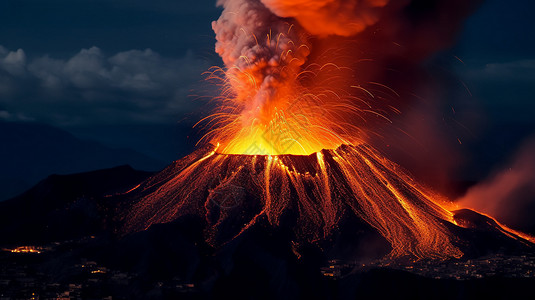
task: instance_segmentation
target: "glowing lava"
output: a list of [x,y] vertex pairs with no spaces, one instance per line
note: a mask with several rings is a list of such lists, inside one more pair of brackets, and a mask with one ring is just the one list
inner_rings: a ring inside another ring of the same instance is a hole
[[[446,208],[451,204],[416,183],[398,166],[385,158],[367,145],[342,146],[334,150],[326,150],[306,156],[287,155],[275,156],[236,155],[220,154],[213,149],[200,150],[176,162],[129,193],[135,194],[135,202],[124,217],[126,232],[144,230],[153,224],[169,222],[188,215],[205,216],[207,239],[214,246],[222,245],[242,234],[261,220],[274,227],[289,226],[296,233],[296,243],[324,240],[337,231],[340,219],[352,216],[367,223],[391,244],[391,257],[408,256],[422,258],[437,258],[460,257],[463,253],[457,246],[457,236],[451,229],[458,226],[453,213]],[[502,228],[512,239],[524,240],[515,233]]]
[[215,113],[199,122],[208,132],[199,142],[221,143],[219,152],[229,154],[245,154],[276,155],[287,154],[306,155],[326,149],[334,149],[343,144],[354,144],[366,139],[359,122],[365,122],[368,114],[385,117],[374,108],[378,99],[364,87],[356,85],[352,76],[353,70],[336,64],[333,56],[316,57],[313,62],[306,60],[311,53],[311,36],[296,23],[273,15],[260,1],[225,1],[223,14],[213,25],[217,40],[216,51],[222,58],[226,68],[213,67],[207,74],[207,79],[221,85],[221,94],[215,100],[217,109]]
[[[385,114],[374,110],[374,102],[382,99],[361,86],[352,86],[347,77],[352,70],[340,67],[332,63],[327,63],[322,65],[315,64],[309,65],[298,73],[294,74],[294,78],[278,83],[276,90],[269,90],[270,95],[254,84],[256,80],[233,69],[226,72],[219,68],[214,68],[209,74],[208,79],[221,82],[223,89],[222,95],[215,99],[219,104],[217,112],[200,121],[209,131],[200,141],[208,140],[221,145],[219,152],[229,154],[268,155],[279,155],[284,154],[307,155],[326,149],[334,149],[343,144],[357,144],[362,142],[367,135],[361,124],[366,122],[369,115],[389,121]],[[369,83],[369,85],[394,96],[395,92],[377,83]],[[244,87],[231,82],[240,82],[240,76],[245,76],[249,81],[244,83]],[[247,91],[243,96],[241,90]]]
[[[328,80],[322,82],[323,74],[341,73],[338,66],[331,64],[322,66],[313,65],[298,73],[295,69],[293,74],[284,74],[285,80],[277,83],[276,87],[258,86],[257,82],[263,79],[255,79],[253,70],[245,70],[231,69],[225,72],[217,67],[210,73],[208,79],[220,80],[224,88],[221,96],[217,100],[220,104],[216,113],[200,121],[210,129],[207,135],[201,139],[221,144],[220,152],[229,154],[272,155],[289,154],[306,155],[326,149],[333,149],[344,143],[350,143],[348,136],[354,136],[357,127],[343,120],[361,109],[358,104],[370,105],[341,89],[327,88]],[[314,87],[302,85],[307,80],[314,80]],[[283,71],[273,67],[279,73]]]
[[[217,112],[200,121],[207,131],[200,142],[211,142],[219,147],[209,145],[176,162],[127,193],[128,212],[122,217],[125,232],[144,230],[154,224],[170,222],[184,217],[193,216],[203,219],[207,242],[217,248],[259,226],[274,228],[287,228],[293,232],[292,244],[309,243],[326,240],[339,230],[343,220],[351,219],[361,223],[390,245],[390,256],[441,259],[462,257],[461,245],[468,243],[460,237],[472,224],[470,220],[454,212],[457,208],[442,197],[419,185],[403,170],[366,143],[369,126],[362,126],[371,118],[388,120],[384,109],[378,109],[385,98],[399,96],[395,91],[379,83],[355,84],[354,79],[355,70],[334,63],[338,58],[311,53],[311,34],[303,29],[318,20],[329,23],[321,30],[334,30],[333,34],[354,34],[379,21],[379,11],[401,12],[404,5],[392,4],[388,1],[307,1],[307,15],[299,15],[291,1],[228,0],[218,2],[224,7],[222,15],[213,25],[217,40],[216,49],[225,64],[225,68],[214,67],[208,73],[208,79],[217,81],[221,88],[221,95],[216,98]],[[529,245],[531,237],[523,236],[485,217],[481,217],[501,236]],[[354,21],[350,27],[328,14],[335,11]],[[275,15],[266,5],[275,10],[277,14],[294,17],[304,24]],[[325,11],[315,11],[317,7],[326,7]],[[349,4],[351,9],[346,12],[344,4]],[[389,111],[400,112],[390,106]]]

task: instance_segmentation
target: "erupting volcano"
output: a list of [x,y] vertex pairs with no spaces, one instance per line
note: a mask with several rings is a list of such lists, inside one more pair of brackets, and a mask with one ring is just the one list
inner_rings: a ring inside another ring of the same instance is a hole
[[[512,162],[495,173],[489,170],[535,128],[528,99],[533,93],[535,39],[521,39],[529,32],[529,19],[534,4],[492,2],[469,18],[484,0],[218,0],[210,7],[201,1],[117,1],[103,5],[102,1],[56,1],[43,16],[39,7],[11,4],[25,1],[5,1],[6,37],[17,37],[4,45],[22,47],[14,52],[0,46],[0,149],[6,170],[0,173],[0,298],[5,299],[467,299],[517,299],[531,293],[535,282],[535,138],[528,141]],[[55,172],[25,192],[3,202],[7,194],[51,172]],[[47,33],[62,43],[45,47],[31,40]],[[89,40],[97,45],[67,58],[61,56]],[[99,49],[121,49],[113,57]],[[28,14],[39,16],[33,20],[15,21]],[[196,58],[208,48],[214,54]],[[35,33],[19,35],[33,26]],[[73,41],[62,41],[76,33]]]
[[[409,61],[416,62],[445,44],[429,37],[434,26],[443,26],[443,39],[448,40],[461,19],[444,13],[438,25],[427,19],[404,22],[418,1],[367,0],[363,1],[314,0],[302,1],[268,0],[227,0],[218,2],[224,9],[220,19],[212,24],[217,38],[216,50],[222,58],[226,68],[214,67],[208,73],[208,79],[218,81],[221,87],[221,96],[213,100],[217,107],[215,113],[198,122],[206,131],[200,142],[206,144],[127,193],[126,210],[122,217],[124,232],[146,230],[153,224],[166,223],[192,214],[204,219],[206,240],[214,247],[219,247],[240,236],[255,226],[284,227],[292,231],[291,242],[298,256],[300,245],[328,240],[351,219],[360,224],[355,230],[373,232],[389,245],[389,256],[438,259],[460,258],[471,245],[467,237],[483,223],[502,238],[528,246],[534,241],[531,237],[507,228],[488,217],[457,208],[451,201],[418,183],[405,171],[374,148],[369,141],[369,135],[378,135],[376,124],[391,122],[389,116],[402,112],[394,104],[401,97],[392,87],[372,80],[382,70],[358,69],[358,63],[369,61],[380,65],[381,57],[391,57],[397,46],[411,52]],[[467,12],[471,6],[460,1],[433,1],[435,10]],[[370,50],[377,55],[372,59],[365,59]],[[419,29],[424,24],[428,30]]]
[[[333,150],[325,150],[309,155],[280,155],[276,156],[220,154],[215,147],[205,147],[178,161],[126,194],[130,206],[124,219],[126,232],[145,230],[154,224],[169,222],[190,215],[202,216],[206,223],[206,239],[213,246],[218,247],[241,235],[253,226],[283,227],[292,228],[294,235],[292,242],[298,253],[300,244],[325,240],[341,229],[340,224],[349,219],[363,221],[365,230],[377,232],[391,245],[390,257],[443,258],[461,257],[464,253],[459,247],[467,247],[466,233],[475,227],[470,218],[465,219],[466,211],[452,211],[454,205],[439,195],[433,193],[418,184],[398,166],[381,155],[367,144],[343,145]],[[497,233],[526,245],[533,241],[531,237],[507,228],[489,218],[480,216]]]

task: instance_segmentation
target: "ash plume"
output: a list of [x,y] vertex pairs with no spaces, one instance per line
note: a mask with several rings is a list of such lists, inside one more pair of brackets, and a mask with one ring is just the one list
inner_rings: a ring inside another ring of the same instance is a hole
[[237,99],[249,99],[253,101],[251,107],[255,107],[274,97],[281,85],[286,85],[295,78],[300,66],[304,63],[309,52],[309,47],[305,44],[298,30],[291,30],[292,25],[285,20],[278,17],[271,12],[260,1],[222,0],[217,3],[225,8],[219,19],[211,24],[216,35],[216,51],[222,58],[228,70],[227,76],[236,76],[230,83],[237,94]]
[[330,35],[351,36],[360,33],[370,26],[378,22],[387,11],[396,8],[402,7],[407,1],[371,0],[340,1],[324,0],[292,1],[290,0],[261,0],[263,4],[278,16],[295,18],[309,33],[322,36]]
[[[378,0],[316,0],[300,1],[278,0],[221,0],[216,3],[224,8],[220,18],[212,24],[216,37],[216,51],[222,58],[225,68],[211,72],[222,81],[221,106],[206,127],[211,131],[206,140],[215,144],[221,142],[231,153],[244,153],[245,145],[229,145],[238,140],[259,140],[257,133],[266,131],[275,123],[283,124],[279,132],[284,132],[287,140],[301,140],[306,154],[346,142],[369,141],[373,135],[389,140],[388,132],[383,127],[403,119],[404,109],[415,99],[409,94],[417,94],[423,71],[420,63],[436,52],[450,45],[453,41],[464,20],[481,1],[409,0],[398,1]],[[316,138],[323,135],[338,141],[332,144]],[[308,128],[320,128],[324,131],[303,132]],[[306,99],[297,106],[292,104],[297,100]],[[292,116],[291,108],[300,112]],[[413,134],[404,130],[409,137]]]
[[[473,11],[482,0],[463,1],[459,0],[403,0],[399,1],[379,0],[302,0],[298,1],[284,0],[220,0],[216,3],[224,9],[219,19],[212,24],[217,39],[216,52],[220,54],[227,68],[236,67],[243,70],[254,67],[264,74],[263,78],[277,74],[272,68],[281,64],[295,63],[295,68],[314,61],[306,61],[309,51],[317,51],[308,44],[311,40],[320,41],[334,37],[344,37],[349,40],[358,42],[352,50],[358,57],[358,52],[362,52],[362,46],[371,47],[378,57],[392,55],[384,48],[398,48],[394,52],[399,52],[400,47],[408,58],[416,58],[421,59],[434,52],[450,45],[465,18]],[[295,49],[289,49],[288,41],[298,46],[304,42],[306,47]],[[281,52],[292,50],[291,57],[281,57]],[[249,60],[239,59],[245,55]],[[341,43],[340,39],[331,42]]]

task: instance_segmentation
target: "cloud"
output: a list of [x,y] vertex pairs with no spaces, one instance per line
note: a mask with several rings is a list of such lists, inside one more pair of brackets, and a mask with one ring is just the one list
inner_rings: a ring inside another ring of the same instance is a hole
[[16,51],[9,51],[0,45],[0,68],[13,75],[21,75],[25,72],[26,57],[25,53],[21,48]]
[[478,64],[478,60],[470,62],[465,66],[457,67],[455,71],[460,76],[476,99],[478,99],[482,106],[489,115],[489,122],[533,124],[533,112],[535,108],[535,101],[533,101],[533,96],[535,92],[535,59],[520,59],[522,60],[504,61],[500,61],[484,64]]
[[197,89],[202,78],[201,74],[210,66],[204,61],[197,58],[190,52],[179,58],[165,58],[150,49],[123,51],[110,56],[97,47],[82,50],[71,57],[62,59],[52,58],[47,55],[28,60],[23,49],[12,51],[0,46],[0,105],[5,113],[11,116],[18,115],[57,125],[64,125],[102,123],[131,123],[142,122],[161,123],[177,121],[182,114],[201,104],[190,97],[192,90]]
[[34,121],[33,119],[28,117],[23,114],[18,114],[14,115],[4,110],[0,110],[0,120],[3,121]]
[[507,62],[501,62],[489,63],[483,66],[466,71],[466,76],[471,79],[490,81],[501,81],[505,80],[510,81],[515,81],[521,83],[535,83],[535,59],[526,59],[524,60],[519,60]]

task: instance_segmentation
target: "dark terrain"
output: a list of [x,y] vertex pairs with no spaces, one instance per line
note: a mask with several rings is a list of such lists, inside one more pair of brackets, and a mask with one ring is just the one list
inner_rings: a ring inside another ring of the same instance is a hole
[[18,195],[27,190],[51,174],[67,174],[114,167],[120,165],[130,165],[137,169],[155,171],[164,167],[166,163],[132,150],[121,148],[111,148],[97,142],[78,138],[66,131],[44,124],[26,122],[6,122],[0,121],[0,201],[8,199]]
[[[23,194],[0,204],[0,255],[0,296],[15,298],[29,298],[38,294],[43,299],[61,296],[75,298],[103,298],[111,295],[115,299],[177,298],[292,299],[381,299],[385,298],[408,299],[512,299],[530,291],[535,281],[535,253],[530,245],[505,237],[492,220],[470,210],[456,211],[456,219],[467,224],[458,234],[465,256],[459,260],[439,261],[400,259],[376,259],[389,251],[388,244],[379,242],[372,247],[374,254],[357,257],[350,255],[359,239],[373,241],[376,235],[356,219],[345,218],[339,229],[329,240],[300,245],[297,249],[293,243],[295,234],[290,226],[271,227],[266,220],[261,219],[245,233],[218,247],[206,243],[206,215],[189,214],[167,223],[152,225],[148,230],[126,233],[121,230],[123,208],[131,196],[123,193],[143,182],[154,182],[154,178],[164,179],[166,173],[152,173],[137,171],[127,166],[79,174],[50,176]],[[41,253],[16,253],[19,246],[30,246]],[[178,160],[174,165],[178,171],[181,164]]]

